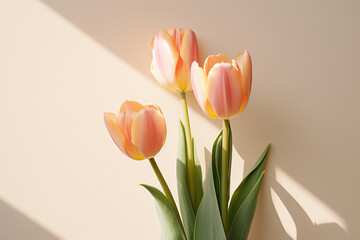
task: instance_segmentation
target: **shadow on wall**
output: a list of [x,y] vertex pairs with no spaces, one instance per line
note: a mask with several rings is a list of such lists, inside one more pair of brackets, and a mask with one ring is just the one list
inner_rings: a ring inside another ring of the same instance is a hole
[[[266,188],[266,194],[271,196],[275,195],[283,204],[287,209],[294,223],[295,231],[291,232],[284,229],[288,234],[287,238],[281,238],[284,239],[288,239],[307,240],[310,236],[313,239],[334,239],[332,240],[346,239],[347,234],[338,224],[334,223],[327,223],[319,224],[313,223],[312,219],[308,215],[298,202],[276,181],[275,184],[272,188]],[[281,225],[289,224],[290,221]],[[277,214],[279,214],[279,210],[277,210]]]
[[[245,161],[245,173],[247,173],[267,143],[272,142],[271,154],[267,166],[268,171],[262,192],[263,200],[259,205],[254,223],[262,231],[252,232],[252,239],[266,239],[275,236],[279,239],[334,239],[355,238],[360,234],[358,226],[358,213],[352,209],[360,199],[358,195],[352,198],[348,197],[353,193],[353,187],[349,183],[356,182],[358,164],[355,160],[360,158],[359,152],[355,152],[359,144],[360,128],[352,128],[360,123],[360,114],[356,115],[353,110],[360,101],[357,91],[360,87],[360,83],[355,76],[358,72],[354,59],[354,51],[358,51],[357,43],[360,39],[356,26],[359,6],[354,3],[328,2],[285,2],[279,3],[243,2],[237,1],[226,5],[214,2],[184,2],[177,4],[169,1],[67,0],[41,0],[91,37],[151,79],[149,68],[151,57],[150,41],[156,30],[176,27],[191,28],[197,33],[202,61],[208,53],[215,54],[221,52],[232,57],[246,47],[251,53],[253,60],[253,90],[249,105],[243,114],[231,121],[235,148]],[[327,217],[326,213],[317,212],[309,219],[309,213],[320,205],[308,204],[306,210],[298,203],[298,199],[288,194],[289,189],[280,186],[276,179],[275,169],[280,169],[285,172],[314,196],[323,205],[334,213],[335,218]],[[290,236],[278,229],[283,228],[272,201],[271,192],[276,195],[284,204],[296,225],[296,236]],[[191,95],[189,104],[192,109],[203,114]],[[337,45],[337,58],[343,61],[333,61],[334,53],[330,50]],[[220,13],[226,15],[226,18],[214,17]],[[220,121],[212,121],[216,126],[221,127]],[[334,100],[334,92],[340,95]],[[339,85],[339,79],[344,83]]]
[[0,199],[0,239],[5,240],[59,240],[62,239],[58,237],[30,219]]
[[[282,236],[278,239],[287,240],[295,239],[299,240],[318,239],[340,240],[347,239],[348,235],[346,231],[346,224],[343,219],[331,210],[324,208],[325,203],[319,202],[309,193],[305,191],[296,193],[290,184],[285,183],[294,181],[290,178],[285,179],[278,177],[283,173],[277,169],[272,167],[272,164],[267,164],[266,169],[267,173],[267,177],[264,183],[261,195],[264,200],[260,202],[261,206],[257,209],[263,210],[265,207],[267,212],[271,212],[272,219],[268,218],[267,220],[263,221],[261,214],[257,213],[257,218],[260,222],[259,225],[266,225],[267,221],[271,221],[272,231],[282,232]],[[256,235],[262,239],[267,239],[267,237],[263,232]],[[271,162],[272,156],[270,149],[268,161]],[[292,194],[282,185],[286,185],[293,192]],[[309,203],[304,204],[304,200]],[[317,220],[322,217],[322,221]]]
[[[336,222],[316,224],[309,216],[307,212],[298,202],[279,182],[278,177],[276,177],[276,169],[274,169],[273,165],[268,163],[272,158],[272,150],[270,150],[267,157],[265,165],[266,174],[262,186],[260,194],[261,201],[258,201],[258,203],[253,222],[257,221],[259,226],[261,226],[261,231],[258,231],[259,227],[249,235],[249,239],[269,239],[269,236],[275,236],[275,231],[277,239],[282,240],[300,240],[319,239],[338,240],[347,239],[347,232],[343,229],[347,226],[340,226],[336,221],[341,223],[341,219],[336,219],[336,216],[329,216],[327,220],[330,221],[332,220]],[[211,153],[208,149],[204,148],[207,168],[211,161]],[[312,198],[308,196],[304,196],[308,200]],[[320,206],[313,205],[314,208],[315,208]],[[264,209],[266,209],[266,214],[264,214]],[[315,211],[316,209],[312,209],[309,211]],[[272,232],[274,234],[268,234],[268,232]]]

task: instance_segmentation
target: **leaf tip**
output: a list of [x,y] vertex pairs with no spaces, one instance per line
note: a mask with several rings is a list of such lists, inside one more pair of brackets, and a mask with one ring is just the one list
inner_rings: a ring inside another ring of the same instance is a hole
[[181,119],[179,117],[179,125],[183,127],[184,125]]
[[266,151],[268,151],[271,146],[271,142],[269,142],[266,147]]
[[139,186],[141,186],[148,190],[149,190],[149,188],[150,186],[146,184],[139,184]]

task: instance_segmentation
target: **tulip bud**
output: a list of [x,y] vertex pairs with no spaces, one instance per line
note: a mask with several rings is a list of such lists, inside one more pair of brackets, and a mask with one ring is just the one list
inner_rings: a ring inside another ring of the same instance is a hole
[[199,67],[199,63],[193,62],[191,70],[191,81],[194,94],[200,106],[207,115],[213,118],[229,119],[241,113],[245,108],[248,102],[250,96],[252,80],[252,65],[249,53],[245,49],[245,52],[239,53],[234,60],[230,60],[227,56],[221,54],[208,56],[204,64],[204,68]]
[[140,160],[154,157],[161,149],[165,142],[166,136],[166,125],[164,117],[159,107],[155,105],[148,105],[144,106],[137,102],[133,101],[127,101],[123,103],[117,116],[113,113],[104,113],[104,118],[107,129],[115,143],[122,152],[129,157],[136,160]]
[[159,30],[154,37],[152,43],[152,55],[151,72],[160,84],[167,89],[180,92],[186,92],[191,90],[190,74],[191,64],[195,61],[200,63],[196,35],[192,30],[176,29],[172,29],[168,31]]

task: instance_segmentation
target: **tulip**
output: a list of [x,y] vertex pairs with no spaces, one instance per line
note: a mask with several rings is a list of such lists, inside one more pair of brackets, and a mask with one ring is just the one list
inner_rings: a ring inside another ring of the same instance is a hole
[[198,52],[198,47],[195,33],[191,30],[186,30],[177,28],[167,31],[159,30],[154,37],[151,44],[152,48],[152,61],[150,70],[158,82],[165,88],[180,93],[180,98],[186,135],[187,153],[187,180],[190,197],[193,207],[196,211],[197,207],[195,196],[196,187],[195,182],[195,167],[191,133],[189,117],[186,98],[186,93],[192,89],[190,77],[191,65],[194,62],[200,63],[200,58]]
[[223,120],[222,143],[221,178],[220,201],[220,209],[223,226],[226,234],[228,230],[228,211],[229,189],[229,170],[230,168],[228,158],[229,154],[230,130],[230,124],[229,119],[241,113],[245,108],[248,102],[250,96],[252,79],[252,66],[250,54],[246,50],[236,55],[235,60],[231,60],[226,56],[222,54],[209,56],[204,63],[204,68],[201,68],[197,62],[192,62],[191,73],[191,80],[193,91],[197,101],[205,113],[212,118],[219,118]]
[[166,135],[166,126],[164,117],[159,107],[155,105],[148,105],[144,106],[137,102],[133,101],[127,101],[123,103],[117,116],[113,113],[105,113],[104,118],[107,129],[115,143],[122,152],[129,157],[136,160],[140,160],[154,157],[161,149],[165,143]]
[[159,30],[154,37],[152,43],[152,55],[151,72],[160,84],[167,89],[179,92],[186,92],[191,90],[190,74],[191,64],[195,61],[200,63],[196,35],[192,30],[176,29],[172,29],[168,31]]
[[133,101],[125,101],[122,105],[119,113],[117,116],[113,113],[104,113],[105,124],[110,135],[117,146],[124,154],[133,159],[138,160],[148,159],[162,187],[167,198],[175,211],[178,220],[182,227],[181,219],[171,192],[154,158],[164,145],[166,137],[166,125],[164,117],[159,107],[155,105],[148,105],[144,106],[137,102]]
[[235,60],[230,60],[227,56],[220,54],[216,56],[212,55],[207,58],[204,64],[204,68],[201,68],[197,62],[192,62],[191,73],[191,81],[194,94],[198,103],[205,113],[212,118],[229,119],[241,113],[247,105],[250,96],[252,79],[252,66],[250,54],[249,54],[247,50],[236,55]]

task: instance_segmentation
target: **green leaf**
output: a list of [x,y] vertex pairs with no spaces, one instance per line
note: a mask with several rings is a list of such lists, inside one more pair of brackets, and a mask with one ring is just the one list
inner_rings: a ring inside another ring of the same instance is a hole
[[[221,130],[213,145],[212,152],[212,159],[214,179],[214,183],[218,202],[220,202],[220,194],[221,194],[220,190],[221,182],[222,160],[222,130]],[[232,158],[232,133],[230,125],[229,126],[229,137],[228,144],[229,142],[228,151],[228,182],[230,183],[231,172]],[[230,193],[230,184],[228,184],[228,193]],[[229,199],[229,195],[228,194],[227,199]],[[220,204],[219,207],[220,209]]]
[[144,184],[140,184],[144,187],[151,193],[155,200],[156,207],[161,225],[161,240],[186,240],[186,238],[179,222],[176,216],[176,214],[170,203],[164,194],[159,190],[154,187]]
[[[221,163],[222,155],[222,130],[214,142],[212,149],[212,159],[211,163],[213,168],[213,173],[215,190],[218,202],[219,203],[220,203],[220,198],[221,178],[221,171],[222,167]],[[220,205],[219,204],[219,209],[220,209]]]
[[270,147],[269,143],[255,164],[252,170],[245,178],[238,187],[235,191],[233,195],[230,203],[229,212],[229,225],[230,227],[233,221],[237,210],[246,197],[252,189],[256,183],[263,170],[263,168],[268,151]]
[[188,240],[192,240],[193,238],[195,219],[195,214],[192,205],[189,192],[187,185],[187,154],[185,130],[184,126],[180,120],[179,129],[178,149],[177,156],[177,183],[179,200],[180,210],[185,230],[186,235]]
[[194,139],[193,137],[192,142],[193,150],[194,154],[195,172],[195,200],[196,204],[195,209],[195,216],[203,196],[202,173],[200,162],[198,158],[197,152]]
[[270,145],[269,143],[264,151],[255,164],[252,171],[248,174],[235,191],[231,199],[229,210],[229,224],[230,228],[229,237],[230,240],[246,239],[248,235],[250,228],[254,212],[255,212],[257,198],[260,188],[263,175],[263,168],[264,164]]
[[[256,168],[260,165],[262,164],[263,165],[259,167],[262,169],[263,169],[264,161],[266,159],[269,149],[271,145],[271,143],[269,143],[266,147],[263,152],[254,165],[252,171],[256,170],[254,169]],[[259,172],[258,175],[260,175]]]
[[194,240],[226,240],[226,236],[223,227],[219,208],[214,184],[213,165],[211,163],[207,172],[207,176],[205,182],[205,190],[204,195],[199,207],[197,215],[195,221],[195,227]]
[[228,240],[246,240],[248,236],[250,230],[251,222],[255,212],[258,196],[260,189],[263,177],[265,172],[262,172],[258,180],[253,188],[244,200],[237,211],[234,219],[230,228],[229,233]]

